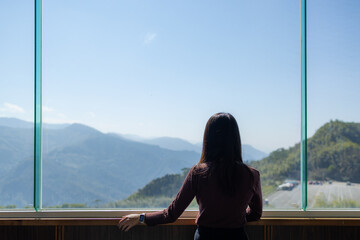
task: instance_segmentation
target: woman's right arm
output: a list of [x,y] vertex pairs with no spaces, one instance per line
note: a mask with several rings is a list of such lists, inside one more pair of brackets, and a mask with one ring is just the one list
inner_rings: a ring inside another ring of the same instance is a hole
[[260,181],[260,174],[257,170],[253,169],[254,175],[255,184],[254,189],[254,193],[252,198],[249,204],[249,207],[246,212],[247,212],[246,218],[247,222],[256,221],[260,219],[262,215],[262,210],[263,206],[262,201],[261,182]]

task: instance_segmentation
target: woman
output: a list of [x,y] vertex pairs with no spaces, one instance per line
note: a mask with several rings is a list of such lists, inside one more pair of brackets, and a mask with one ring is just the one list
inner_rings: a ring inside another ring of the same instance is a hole
[[217,113],[210,117],[206,125],[204,134],[202,154],[199,163],[191,168],[182,186],[174,200],[167,209],[157,212],[142,214],[131,214],[123,217],[120,221],[118,225],[121,230],[127,231],[134,226],[141,223],[145,223],[150,226],[166,223],[174,222],[183,212],[195,196],[199,207],[199,213],[196,219],[197,228],[194,238],[195,240],[208,239],[248,239],[247,235],[244,229],[246,222],[259,220],[262,214],[262,196],[260,182],[260,176],[258,171],[245,165],[242,160],[240,135],[237,123],[234,117],[228,113]]

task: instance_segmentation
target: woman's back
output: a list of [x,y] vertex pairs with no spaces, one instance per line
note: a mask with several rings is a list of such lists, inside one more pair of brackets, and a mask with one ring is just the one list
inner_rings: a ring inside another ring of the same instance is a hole
[[246,209],[251,204],[252,208],[251,220],[259,219],[262,212],[262,199],[259,173],[257,170],[250,168],[244,164],[236,164],[236,192],[232,195],[226,194],[218,183],[216,175],[210,173],[210,171],[206,171],[208,168],[207,164],[203,163],[194,167],[193,171],[196,188],[196,198],[199,205],[199,215],[196,221],[198,225],[221,228],[234,228],[243,226],[246,222]]
[[[191,168],[180,190],[174,200],[167,209],[161,212],[149,213],[146,214],[146,224],[153,225],[172,222],[176,220],[190,203],[195,196],[199,205],[199,213],[196,222],[198,225],[215,228],[236,228],[243,227],[246,222],[257,220],[261,217],[262,211],[262,199],[260,181],[260,176],[258,171],[249,167],[244,164],[239,164],[236,168],[238,183],[236,192],[232,197],[226,194],[218,183],[216,175],[211,174],[206,164],[200,163]],[[247,213],[247,206],[252,210]]]

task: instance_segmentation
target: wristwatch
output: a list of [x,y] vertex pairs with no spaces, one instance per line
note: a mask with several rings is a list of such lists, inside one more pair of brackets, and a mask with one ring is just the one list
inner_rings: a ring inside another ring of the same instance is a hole
[[145,213],[141,213],[139,218],[139,222],[143,224],[145,223]]

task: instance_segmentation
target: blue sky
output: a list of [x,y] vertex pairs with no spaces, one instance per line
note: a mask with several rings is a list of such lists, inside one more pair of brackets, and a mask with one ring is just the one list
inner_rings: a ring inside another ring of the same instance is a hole
[[[290,146],[299,141],[300,135],[300,1],[139,1],[43,1],[43,120],[50,123],[79,122],[92,126],[104,132],[115,132],[149,137],[164,136],[179,137],[194,142],[200,142],[207,119],[215,112],[224,111],[230,112],[237,118],[243,142],[265,151]],[[308,1],[308,71],[309,135],[330,119],[360,122],[359,100],[360,78],[360,1],[323,1]],[[5,0],[0,2],[0,66],[1,75],[0,104],[0,116],[9,116],[27,120],[33,120],[33,3],[29,1],[15,1]]]

